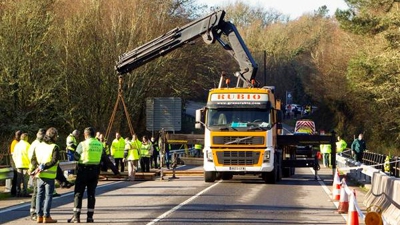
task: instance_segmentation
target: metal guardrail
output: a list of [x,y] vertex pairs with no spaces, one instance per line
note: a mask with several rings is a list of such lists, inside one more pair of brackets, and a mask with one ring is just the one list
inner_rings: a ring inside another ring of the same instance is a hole
[[[14,176],[14,170],[12,166],[12,157],[10,153],[0,153],[0,180],[12,179]],[[76,162],[62,162],[67,160],[65,150],[61,150],[63,151],[60,151],[60,156],[61,160],[60,161],[60,165],[63,170],[67,170],[74,169],[76,165]]]
[[59,165],[61,169],[61,170],[65,171],[66,170],[75,170],[77,165],[77,161],[62,161],[58,163],[60,164]]
[[12,160],[11,154],[7,153],[0,153],[0,166],[3,167],[7,167],[7,166],[11,167],[12,163],[11,159]]
[[[3,166],[12,166],[12,155],[9,153],[0,153],[0,167]],[[60,161],[67,161],[68,159],[66,155],[66,151],[65,150],[61,150],[60,153]]]
[[170,150],[170,153],[171,155],[175,153],[178,154],[179,157],[191,157],[195,156],[196,152],[196,149],[192,148],[187,149],[189,150],[181,149]]
[[394,162],[390,164],[390,175],[395,177],[398,178],[400,177],[400,157],[396,156],[391,159],[391,162]]
[[[387,156],[388,155],[382,154],[381,154],[369,151],[365,151],[363,155],[362,162],[360,162],[366,165],[370,165],[375,166],[373,167],[380,170],[385,173],[384,166],[385,160]],[[389,176],[391,176],[399,178],[400,176],[400,157],[396,156],[395,156],[390,159],[390,166]],[[351,150],[349,150],[342,153],[343,156],[350,159],[352,158],[351,154]]]
[[4,180],[13,178],[14,172],[13,168],[12,167],[9,167],[5,168],[0,168],[0,180]]

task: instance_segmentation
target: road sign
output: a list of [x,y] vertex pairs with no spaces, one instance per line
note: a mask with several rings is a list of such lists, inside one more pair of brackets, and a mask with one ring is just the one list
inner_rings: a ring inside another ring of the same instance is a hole
[[163,127],[165,131],[181,131],[181,125],[182,103],[181,98],[177,97],[157,97],[155,98],[146,98],[146,129],[149,131],[154,131],[161,130]]
[[290,91],[286,91],[286,105],[293,103],[292,102],[292,97],[293,97]]

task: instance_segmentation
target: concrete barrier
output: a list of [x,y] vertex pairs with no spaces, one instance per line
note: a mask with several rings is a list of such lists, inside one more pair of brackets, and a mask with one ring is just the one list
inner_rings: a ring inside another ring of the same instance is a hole
[[[377,185],[371,185],[370,188],[365,197],[365,199],[363,203],[366,206],[370,206],[376,197],[377,196],[381,195],[382,191],[381,190],[381,186]],[[377,184],[381,182],[382,180],[382,174],[378,173],[374,173],[372,179],[372,184]]]
[[369,190],[370,195],[367,195],[366,201],[364,201],[364,205],[368,207],[371,206],[378,206],[382,208],[383,209],[385,209],[389,207],[392,201],[393,187],[394,179],[393,179],[389,177],[384,174],[379,173],[375,173],[374,175],[378,178],[374,181],[380,181],[378,182],[373,182],[371,188],[370,192]]
[[385,207],[383,211],[382,215],[385,220],[386,224],[394,224],[399,225],[400,223],[400,179],[393,179],[391,195],[392,197],[388,200],[390,200],[388,207]]
[[382,217],[385,225],[400,225],[400,179],[388,176],[388,175],[380,170],[372,166],[368,166],[340,156],[337,156],[337,163],[339,170],[348,171],[347,176],[351,177],[364,184],[369,184],[370,188],[365,197],[363,204],[367,207],[376,206],[382,210]]

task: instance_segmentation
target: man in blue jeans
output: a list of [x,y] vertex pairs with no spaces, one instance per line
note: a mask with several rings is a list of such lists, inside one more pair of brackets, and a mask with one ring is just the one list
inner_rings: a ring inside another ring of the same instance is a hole
[[[30,215],[32,220],[36,221],[37,220],[36,209],[37,187],[37,179],[39,178],[33,177],[32,180],[33,185],[33,189],[31,201]],[[36,140],[32,142],[30,147],[28,153],[30,160],[31,161],[33,154],[36,149],[36,148],[43,140],[46,133],[46,129],[39,129],[36,136]],[[69,188],[73,186],[74,184],[68,181],[64,175],[64,174],[59,165],[58,164],[57,171],[57,172],[55,180],[60,184],[61,188]],[[55,192],[53,192],[53,197],[55,197],[60,194],[58,194]],[[33,166],[31,164],[29,170],[34,170]],[[32,172],[34,171],[30,171],[30,173]]]
[[37,194],[36,205],[37,223],[56,223],[57,220],[52,219],[50,215],[50,211],[51,207],[53,194],[55,186],[55,180],[57,172],[57,169],[60,157],[60,150],[59,146],[55,144],[57,140],[58,136],[58,132],[54,127],[50,127],[52,128],[47,129],[43,142],[39,143],[32,155],[32,168],[36,169],[30,174],[36,176],[37,180]]

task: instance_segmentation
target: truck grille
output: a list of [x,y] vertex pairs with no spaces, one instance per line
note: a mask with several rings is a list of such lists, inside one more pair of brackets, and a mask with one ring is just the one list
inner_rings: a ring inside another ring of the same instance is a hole
[[216,153],[218,162],[219,164],[228,165],[247,165],[251,166],[258,163],[260,155],[260,152],[246,151],[217,151]]
[[213,139],[213,144],[218,145],[223,145],[227,144],[232,145],[260,145],[264,144],[264,137],[260,136],[214,136]]

